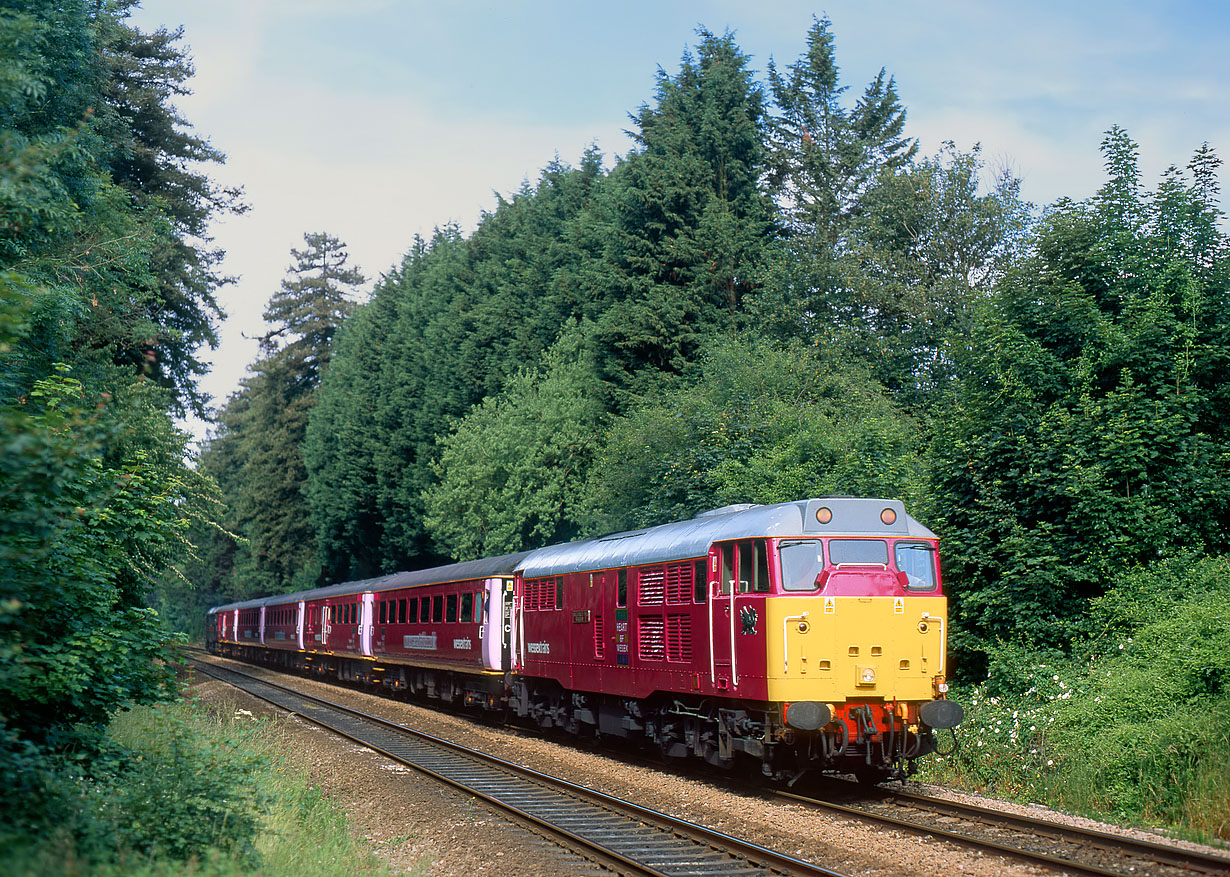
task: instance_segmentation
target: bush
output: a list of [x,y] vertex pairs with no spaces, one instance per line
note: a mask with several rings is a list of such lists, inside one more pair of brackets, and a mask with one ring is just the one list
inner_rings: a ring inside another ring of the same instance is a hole
[[118,877],[194,874],[228,877],[256,872],[271,876],[324,877],[344,871],[358,876],[388,873],[371,851],[348,834],[346,816],[296,769],[276,722],[263,721],[233,707],[210,711],[191,703],[136,708],[117,717],[110,725],[107,738],[97,749],[51,758],[0,735],[0,751],[6,765],[22,768],[23,788],[24,819],[0,827],[0,873],[17,875],[82,875]]
[[1230,668],[1230,557],[1174,559],[1122,577],[1117,587],[1095,601],[1085,624],[1086,636],[1074,643],[1072,657],[1032,653],[1020,647],[1003,646],[993,658],[987,680],[956,695],[969,706],[960,749],[928,767],[928,776],[1105,817],[1176,828],[1197,836],[1230,838]]

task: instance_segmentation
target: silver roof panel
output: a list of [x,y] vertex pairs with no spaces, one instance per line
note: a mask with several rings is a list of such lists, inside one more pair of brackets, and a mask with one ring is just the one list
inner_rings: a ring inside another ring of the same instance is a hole
[[[527,578],[549,575],[669,562],[705,557],[712,543],[744,538],[807,536],[863,536],[936,538],[935,534],[908,515],[900,501],[868,498],[828,497],[770,505],[738,505],[703,513],[690,520],[549,547],[530,552],[518,571]],[[832,522],[821,526],[815,515],[822,506],[832,510]],[[897,520],[891,525],[884,525],[880,516],[885,509],[892,509]]]

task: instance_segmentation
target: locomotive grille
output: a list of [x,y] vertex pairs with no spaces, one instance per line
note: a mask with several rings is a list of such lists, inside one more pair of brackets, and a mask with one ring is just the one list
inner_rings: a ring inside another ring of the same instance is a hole
[[528,611],[541,611],[552,610],[556,608],[556,580],[552,578],[526,580],[524,584],[524,608]]
[[639,619],[638,626],[639,632],[638,655],[641,660],[650,661],[661,661],[665,659],[666,651],[665,623],[663,616],[643,616]]
[[660,566],[641,570],[639,574],[639,605],[661,605],[664,601],[664,568]]
[[693,566],[689,563],[670,565],[666,570],[666,602],[670,604],[687,604],[692,602],[693,586]]
[[666,617],[666,635],[667,657],[669,661],[683,662],[692,661],[692,645],[691,616],[683,614],[671,614]]

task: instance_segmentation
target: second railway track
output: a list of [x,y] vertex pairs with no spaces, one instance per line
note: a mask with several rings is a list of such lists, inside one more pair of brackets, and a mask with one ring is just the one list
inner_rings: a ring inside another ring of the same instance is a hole
[[869,797],[859,788],[857,799],[851,798],[840,804],[831,798],[845,795],[815,796],[778,792],[778,796],[822,809],[994,851],[1069,874],[1103,877],[1191,877],[1195,875],[1230,875],[1230,858],[1097,830],[899,790],[884,790],[883,796]]
[[841,877],[840,873],[665,814],[548,776],[477,751],[237,671],[197,662],[197,669],[463,791],[524,822],[607,869],[621,874],[732,877],[778,874]]

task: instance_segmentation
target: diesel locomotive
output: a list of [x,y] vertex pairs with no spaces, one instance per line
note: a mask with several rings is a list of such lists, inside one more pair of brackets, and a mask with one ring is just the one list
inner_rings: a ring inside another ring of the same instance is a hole
[[219,606],[210,610],[209,645],[211,652],[491,712],[572,734],[638,740],[671,758],[696,757],[718,766],[753,765],[768,777],[791,781],[810,769],[851,773],[868,782],[905,774],[917,759],[937,749],[935,731],[956,727],[962,708],[946,698],[946,609],[936,535],[911,517],[898,500],[827,497],[772,505],[737,505],[706,512],[690,520],[496,557]]

